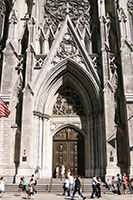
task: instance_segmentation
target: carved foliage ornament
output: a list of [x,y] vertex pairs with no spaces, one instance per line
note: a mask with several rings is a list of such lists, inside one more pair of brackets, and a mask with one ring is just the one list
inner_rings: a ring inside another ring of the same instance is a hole
[[127,6],[128,4],[128,9],[131,15],[133,15],[133,0],[128,0]]
[[85,115],[83,106],[81,102],[81,100],[79,96],[71,87],[68,86],[62,90],[58,95],[57,100],[56,98],[56,102],[53,108],[53,115],[83,115],[81,116]]
[[79,28],[79,29],[83,29],[85,25],[88,27],[90,23],[90,12],[89,14],[90,8],[90,4],[89,0],[76,1],[74,0],[47,0],[45,5],[44,22],[44,32],[46,33],[50,26],[55,34],[56,31],[59,24],[59,27],[66,17],[67,13],[68,14],[73,22],[75,22],[76,27],[78,24]]
[[53,16],[59,20],[60,21],[64,20],[66,18],[66,14],[70,14],[69,15],[73,20],[77,20],[79,16],[83,15],[90,5],[90,4],[89,0],[84,0],[80,1],[74,0],[47,0],[46,3],[45,9]]

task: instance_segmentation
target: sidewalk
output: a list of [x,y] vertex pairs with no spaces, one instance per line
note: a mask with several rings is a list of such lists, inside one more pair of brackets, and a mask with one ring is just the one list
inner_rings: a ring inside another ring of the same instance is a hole
[[[62,194],[44,193],[46,194],[35,194],[35,200],[70,200],[71,198],[66,196],[62,196]],[[109,194],[108,194],[102,194],[102,198],[99,199],[106,200],[131,200],[131,199],[133,200],[133,193],[131,196],[130,194],[126,195]],[[14,193],[13,195],[13,193],[9,194],[5,193],[4,199],[11,200],[21,200],[26,198],[21,198],[21,197]],[[79,195],[76,195],[75,198],[75,200],[81,200],[83,199],[77,196]],[[85,194],[85,196],[88,198],[86,199],[90,199],[90,194]]]

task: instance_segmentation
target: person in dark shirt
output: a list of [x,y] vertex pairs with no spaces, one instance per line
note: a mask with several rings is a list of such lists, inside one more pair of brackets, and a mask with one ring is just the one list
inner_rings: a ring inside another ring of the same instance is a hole
[[120,174],[117,174],[117,182],[118,194],[121,195],[122,195],[121,188],[121,184],[122,178],[121,180]]
[[86,199],[86,197],[82,195],[81,191],[80,190],[81,187],[80,176],[78,176],[75,181],[75,185],[74,190],[72,197],[72,200],[74,199],[74,196],[77,191],[79,195],[84,199]]

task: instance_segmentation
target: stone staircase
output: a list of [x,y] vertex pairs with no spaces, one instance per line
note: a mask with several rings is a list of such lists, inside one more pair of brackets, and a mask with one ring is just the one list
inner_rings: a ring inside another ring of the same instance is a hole
[[[58,193],[62,194],[63,192],[63,185],[64,181],[59,179],[38,179],[37,181],[37,185],[35,187],[38,193],[43,193],[47,192]],[[92,186],[91,184],[92,180],[90,179],[84,178],[86,179],[81,179],[82,187],[83,192],[86,193],[91,193],[92,191]],[[18,192],[18,184],[8,184],[6,185],[5,186],[5,191],[9,193],[12,192],[16,192],[14,193]],[[103,183],[101,187],[102,193],[112,193],[112,191],[108,191],[105,186]]]

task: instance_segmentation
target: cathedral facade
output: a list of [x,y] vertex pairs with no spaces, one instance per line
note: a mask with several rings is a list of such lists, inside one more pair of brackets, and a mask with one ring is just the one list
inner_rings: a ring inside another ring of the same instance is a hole
[[6,177],[11,183],[16,178],[23,175],[29,177],[34,173],[39,179],[55,177],[55,167],[64,165],[66,169],[70,169],[75,176],[79,174],[84,177],[93,177],[95,174],[105,178],[124,172],[133,177],[133,0],[83,0],[79,1],[73,0],[24,0],[20,2],[19,0],[0,0],[0,96],[7,104],[11,112],[8,118],[0,118],[0,175]]

